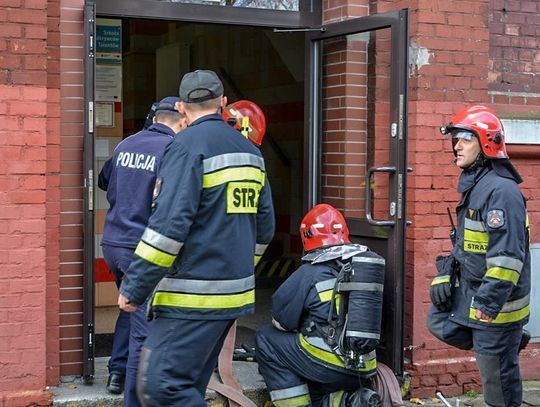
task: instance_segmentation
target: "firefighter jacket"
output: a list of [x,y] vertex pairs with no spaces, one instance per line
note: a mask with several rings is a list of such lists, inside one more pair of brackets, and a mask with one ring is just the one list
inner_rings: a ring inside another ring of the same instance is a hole
[[217,114],[203,116],[195,121],[170,143],[165,153],[156,186],[154,206],[149,222],[135,251],[135,258],[131,264],[121,285],[120,292],[135,304],[142,304],[155,287],[151,304],[154,315],[176,318],[199,319],[232,319],[253,312],[255,296],[254,287],[254,264],[271,240],[274,232],[274,212],[264,161],[259,150],[236,130],[231,127]]
[[[458,263],[459,283],[453,295],[452,320],[463,325],[484,329],[498,329],[523,325],[528,321],[530,310],[529,300],[530,280],[529,230],[525,200],[514,178],[510,176],[500,176],[488,161],[487,165],[464,171],[461,176],[458,191],[462,193],[462,197],[457,207],[457,217],[458,221],[457,240],[452,253]],[[490,323],[475,318],[475,307],[495,319]]]
[[[345,368],[343,357],[339,349],[332,349],[327,343],[325,336],[329,329],[328,318],[330,310],[333,308],[332,312],[338,312],[339,302],[339,296],[333,301],[336,279],[339,269],[331,258],[327,261],[322,263],[312,262],[308,254],[309,263],[305,263],[301,266],[284,282],[280,286],[273,295],[271,307],[273,325],[279,330],[297,333],[297,344],[299,351],[303,353],[312,361],[331,369],[352,374],[352,371]],[[376,350],[367,354],[363,355],[364,366],[353,372],[362,375],[368,375],[377,370]],[[343,245],[343,247],[356,246],[365,251],[365,246],[353,245]],[[315,325],[317,329],[310,329]]]
[[148,128],[126,138],[117,145],[113,154],[105,163],[99,175],[98,186],[107,192],[107,197],[110,207],[106,215],[102,243],[109,245],[134,249],[137,245],[144,230],[151,212],[151,205],[152,193],[162,157],[166,147],[175,136],[175,132],[169,127],[163,124],[157,123]]

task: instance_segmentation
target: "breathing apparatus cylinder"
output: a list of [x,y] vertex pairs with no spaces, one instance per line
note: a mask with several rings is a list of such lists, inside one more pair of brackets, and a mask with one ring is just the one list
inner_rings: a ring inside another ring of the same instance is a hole
[[352,258],[351,269],[344,281],[337,287],[340,292],[348,291],[347,315],[341,342],[342,351],[347,352],[352,351],[366,354],[372,351],[378,346],[380,339],[383,299],[383,294],[385,267],[385,259],[370,250]]

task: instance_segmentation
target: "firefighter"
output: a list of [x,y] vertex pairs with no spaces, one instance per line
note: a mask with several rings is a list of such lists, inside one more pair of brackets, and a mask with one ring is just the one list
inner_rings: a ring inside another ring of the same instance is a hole
[[274,211],[263,156],[254,145],[224,121],[221,115],[226,102],[221,81],[213,71],[198,70],[184,75],[180,84],[178,109],[186,115],[188,126],[167,148],[159,174],[160,188],[156,193],[155,207],[135,252],[135,257],[122,281],[118,303],[121,309],[132,312],[152,294],[150,313],[154,320],[141,354],[138,382],[139,399],[144,406],[175,406],[206,407],[205,396],[206,388],[228,330],[237,318],[254,312],[254,264],[271,240],[274,232]]
[[459,348],[474,351],[483,385],[484,398],[487,405],[494,407],[507,407],[520,406],[522,402],[522,386],[520,376],[518,355],[523,337],[523,327],[529,319],[530,265],[528,220],[525,200],[518,186],[523,180],[509,160],[505,145],[505,136],[502,123],[493,110],[484,106],[473,106],[464,109],[455,115],[449,124],[442,127],[440,132],[451,137],[456,165],[462,170],[457,187],[462,197],[457,206],[457,231],[455,243],[450,256],[439,256],[437,260],[438,273],[431,285],[431,298],[434,305],[428,316],[428,327],[434,336],[449,344]]
[[[256,336],[256,360],[275,406],[368,406],[375,407],[380,405],[380,397],[367,387],[360,388],[360,382],[376,374],[377,366],[375,348],[379,342],[384,272],[384,259],[370,251],[367,247],[351,243],[345,219],[338,210],[328,204],[319,204],[312,208],[301,221],[300,232],[305,254],[302,265],[279,287],[272,297],[272,324],[261,329]],[[352,287],[356,284],[361,290],[350,292],[347,301],[343,293],[337,293],[339,283],[345,283]],[[351,271],[358,280],[352,281],[343,278],[342,272],[346,269]],[[342,324],[345,318],[355,320],[356,326]],[[355,361],[347,356],[352,352],[360,356]],[[355,344],[344,350],[346,342]],[[346,307],[348,312],[339,312]]]
[[[113,154],[105,163],[99,175],[98,186],[107,192],[107,197],[110,207],[106,215],[102,243],[103,254],[110,270],[114,275],[118,288],[125,272],[133,256],[134,251],[146,226],[151,210],[151,201],[156,177],[165,148],[179,131],[185,126],[185,118],[175,108],[178,97],[168,97],[153,105],[153,125],[125,139],[119,143]],[[138,355],[147,330],[143,306],[140,312],[130,315],[124,311],[120,311],[115,328],[112,351],[108,366],[109,374],[106,388],[109,392],[117,394],[122,393],[126,381],[125,406],[138,406],[135,389],[136,370],[138,362]]]

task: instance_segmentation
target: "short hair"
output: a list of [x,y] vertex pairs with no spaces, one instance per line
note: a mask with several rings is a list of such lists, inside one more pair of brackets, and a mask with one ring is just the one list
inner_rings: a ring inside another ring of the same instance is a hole
[[155,113],[155,118],[156,122],[163,123],[175,123],[182,119],[184,115],[177,111],[167,110],[157,110]]

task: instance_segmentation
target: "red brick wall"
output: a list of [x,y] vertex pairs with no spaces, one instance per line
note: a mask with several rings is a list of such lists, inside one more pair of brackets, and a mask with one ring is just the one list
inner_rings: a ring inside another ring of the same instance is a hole
[[84,72],[83,55],[84,49],[83,0],[62,0],[59,19],[60,29],[60,40],[62,47],[60,54],[60,97],[62,113],[61,118],[61,141],[60,162],[61,168],[60,191],[60,300],[59,304],[60,344],[60,375],[82,375],[82,309],[82,255],[83,251],[82,212],[83,207],[82,196],[83,178],[82,174],[83,154],[83,96]]
[[46,272],[47,279],[46,304],[46,316],[47,332],[46,339],[47,385],[56,385],[60,376],[59,363],[59,251],[60,195],[60,94],[59,84],[60,78],[59,62],[60,54],[60,36],[58,23],[60,10],[60,0],[48,0],[47,5],[47,97],[48,102],[47,121],[47,164],[48,168],[47,181],[47,202],[46,211],[47,233]]
[[[407,252],[407,275],[406,344],[422,347],[405,355],[409,362],[407,366],[413,377],[413,396],[430,397],[439,389],[449,395],[461,394],[471,389],[481,391],[481,386],[472,353],[458,351],[443,344],[431,336],[425,327],[426,317],[430,304],[428,295],[431,278],[435,275],[434,262],[435,255],[451,250],[448,238],[449,224],[445,207],[454,208],[459,197],[455,189],[459,172],[452,164],[453,159],[449,142],[439,135],[438,126],[448,121],[459,108],[475,103],[495,103],[494,96],[488,92],[488,75],[493,64],[492,51],[493,38],[488,21],[491,2],[487,0],[472,2],[465,1],[435,2],[421,0],[416,5],[411,2],[411,47],[409,121],[409,165],[415,170],[409,178],[408,213],[414,224],[408,229]],[[532,223],[538,223],[538,182],[532,176],[532,171],[538,171],[539,160],[532,154],[525,155],[510,146],[509,151],[526,180],[523,186],[524,193],[533,199],[529,201]],[[534,366],[533,351],[522,354],[522,368],[525,377],[537,377],[540,373]],[[507,101],[506,111],[520,110],[519,100]],[[495,104],[495,108],[500,111],[502,106]]]
[[[47,383],[47,370],[54,367],[54,343],[55,333],[54,322],[49,331],[46,323],[51,321],[47,306],[50,299],[54,302],[55,278],[54,242],[48,243],[59,231],[54,217],[57,188],[54,183],[58,173],[54,147],[49,149],[49,142],[58,144],[57,137],[58,118],[57,89],[47,72],[47,58],[54,55],[56,44],[48,35],[47,20],[49,10],[46,0],[5,0],[0,7],[0,127],[0,242],[0,293],[0,358],[2,365],[0,377],[0,400],[2,405],[41,405],[49,402],[50,395],[42,392]],[[48,214],[53,214],[50,220]]]
[[489,91],[540,93],[540,3],[536,1],[515,1],[491,0],[491,9],[489,26],[490,30],[490,48]]

